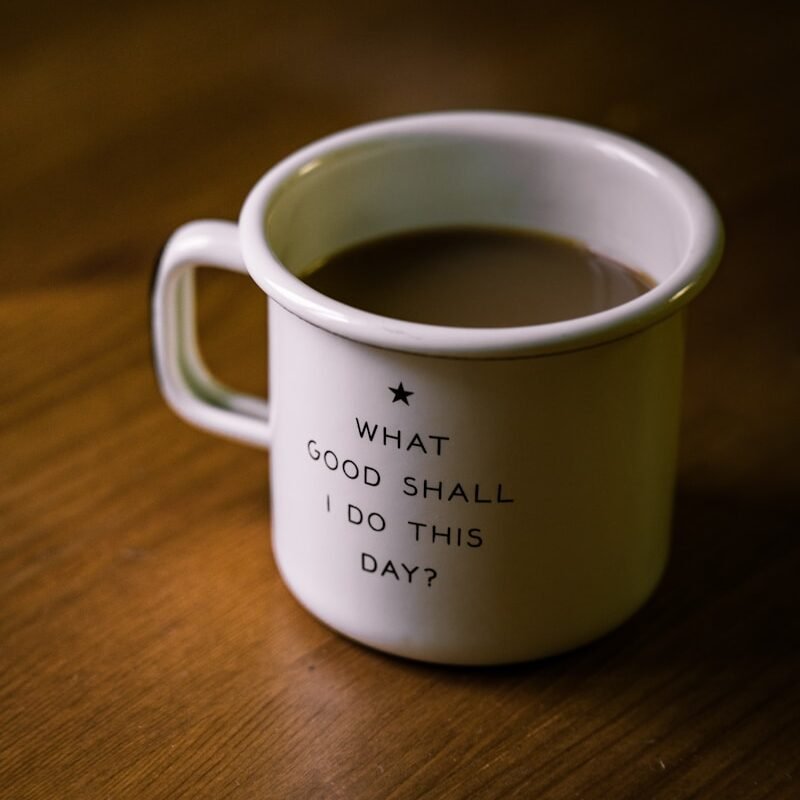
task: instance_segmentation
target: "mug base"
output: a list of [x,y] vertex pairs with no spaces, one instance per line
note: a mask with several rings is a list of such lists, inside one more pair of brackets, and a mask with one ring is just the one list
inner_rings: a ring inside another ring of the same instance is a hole
[[359,629],[342,620],[335,620],[323,609],[317,610],[294,589],[291,582],[278,565],[283,581],[296,601],[313,617],[334,632],[357,644],[387,655],[418,662],[455,667],[494,667],[528,663],[568,653],[588,645],[610,634],[623,625],[649,601],[660,584],[666,565],[666,559],[660,569],[644,590],[616,614],[608,616],[604,623],[557,639],[517,642],[482,642],[432,643],[413,636],[389,636],[384,633],[372,634]]

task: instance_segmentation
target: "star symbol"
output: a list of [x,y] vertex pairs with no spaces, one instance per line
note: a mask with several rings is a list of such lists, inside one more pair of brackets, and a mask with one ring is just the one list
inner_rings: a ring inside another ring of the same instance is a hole
[[389,389],[394,395],[392,402],[393,403],[400,401],[407,405],[410,405],[408,398],[415,393],[405,389],[402,382],[400,382],[397,387],[388,387]]

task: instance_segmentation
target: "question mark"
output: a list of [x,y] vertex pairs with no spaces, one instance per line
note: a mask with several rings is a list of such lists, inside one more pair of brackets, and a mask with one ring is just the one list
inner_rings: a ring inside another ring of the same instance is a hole
[[438,573],[435,569],[431,568],[424,568],[425,573],[431,573],[428,578],[428,582],[427,584],[430,589],[432,581],[436,578]]

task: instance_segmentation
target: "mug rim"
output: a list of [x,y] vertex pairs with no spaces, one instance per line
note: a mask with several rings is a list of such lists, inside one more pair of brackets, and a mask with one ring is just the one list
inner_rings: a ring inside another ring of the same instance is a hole
[[[239,219],[239,233],[245,264],[251,277],[274,302],[313,325],[343,337],[382,348],[429,355],[470,357],[500,357],[547,354],[595,346],[642,330],[681,310],[706,284],[720,262],[724,235],[719,213],[705,190],[682,168],[658,152],[627,137],[597,127],[554,117],[524,113],[485,111],[448,111],[402,116],[361,125],[327,136],[298,150],[275,165],[255,185],[245,200]],[[551,142],[579,142],[654,175],[681,204],[690,223],[689,244],[678,266],[661,282],[637,298],[601,312],[551,323],[509,327],[455,327],[414,322],[387,317],[343,304],[314,289],[292,273],[273,251],[265,231],[268,208],[282,187],[305,167],[334,152],[421,135],[534,134]]]

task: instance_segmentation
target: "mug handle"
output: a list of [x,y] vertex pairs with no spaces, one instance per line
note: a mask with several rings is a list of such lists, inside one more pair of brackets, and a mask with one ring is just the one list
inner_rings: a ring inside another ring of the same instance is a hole
[[200,428],[237,441],[265,448],[270,445],[271,433],[268,402],[264,399],[231,390],[212,376],[202,358],[197,341],[195,305],[195,269],[203,264],[247,274],[240,246],[237,224],[225,221],[203,220],[189,223],[177,229],[165,244],[156,268],[151,295],[151,324],[154,366],[161,391],[168,405],[184,420]]

